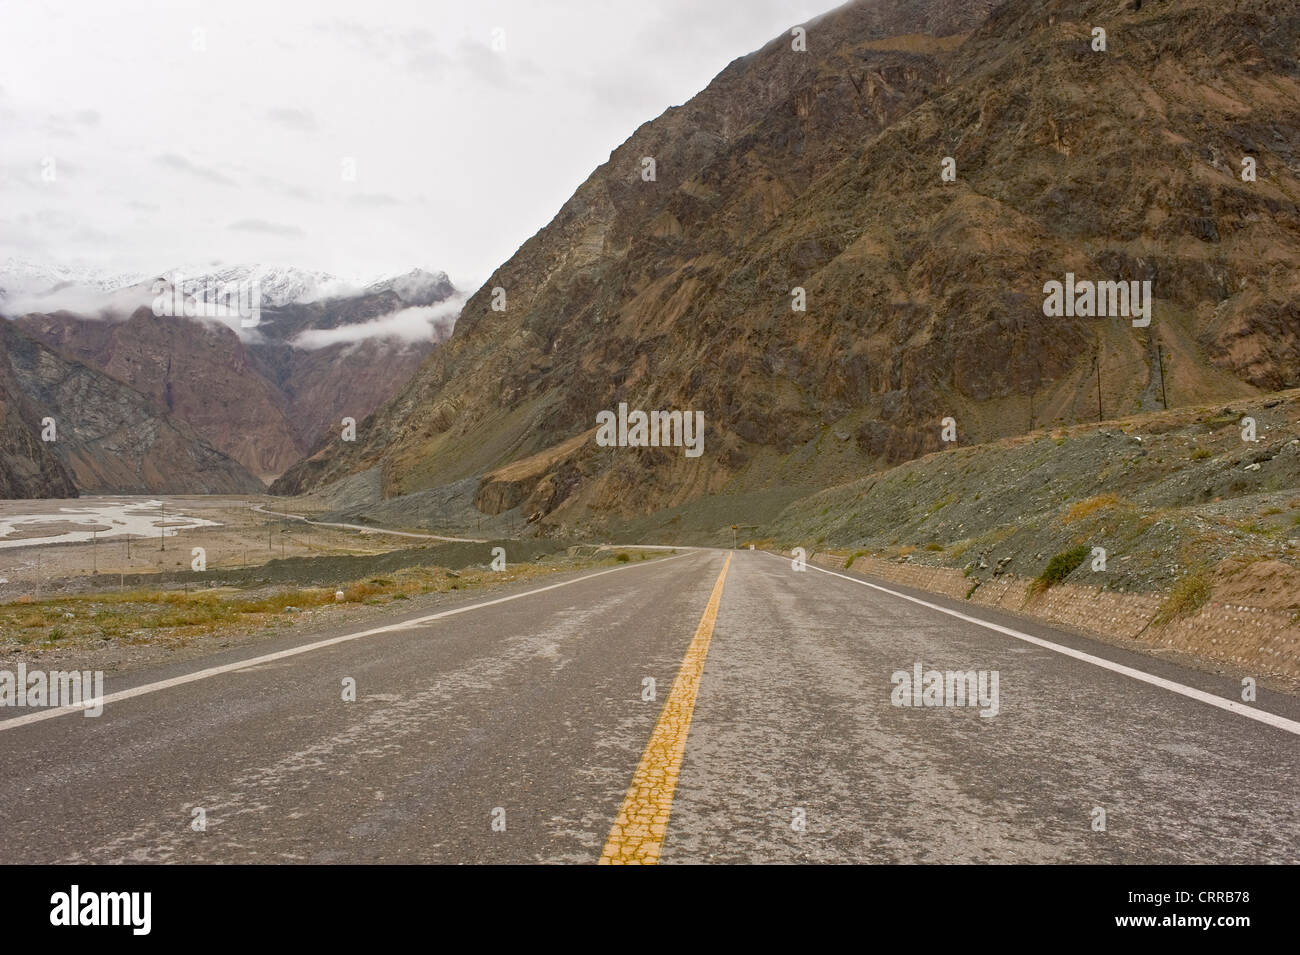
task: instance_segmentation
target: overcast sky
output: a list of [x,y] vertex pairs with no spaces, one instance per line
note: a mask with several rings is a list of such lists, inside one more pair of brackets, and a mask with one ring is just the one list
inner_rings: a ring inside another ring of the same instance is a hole
[[[268,262],[360,278],[424,268],[445,270],[459,287],[470,292],[550,219],[586,176],[642,123],[689,99],[730,61],[836,4],[835,0],[423,0],[171,0],[0,0],[0,257],[143,273],[208,263]],[[347,161],[354,162],[355,180],[344,179]]]

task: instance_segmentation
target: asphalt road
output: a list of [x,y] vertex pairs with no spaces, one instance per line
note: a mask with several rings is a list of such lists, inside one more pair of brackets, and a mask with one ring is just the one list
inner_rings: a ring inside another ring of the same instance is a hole
[[[11,862],[594,862],[599,859],[689,862],[1297,862],[1300,854],[1300,708],[1294,698],[1264,691],[1250,709],[1276,715],[1270,723],[1193,697],[1238,700],[1237,683],[979,608],[885,584],[879,589],[761,552],[694,551],[680,556],[519,584],[501,594],[458,597],[415,624],[410,611],[362,636],[339,628],[273,641],[165,669],[108,678],[106,710],[97,718],[30,710],[0,710],[0,861]],[[981,717],[981,706],[898,706],[894,676],[925,670],[998,672],[997,714]],[[1156,683],[1072,655],[1069,650],[1137,669]],[[1017,632],[1013,635],[952,616],[947,607]],[[356,703],[341,699],[344,678],[356,680]]]

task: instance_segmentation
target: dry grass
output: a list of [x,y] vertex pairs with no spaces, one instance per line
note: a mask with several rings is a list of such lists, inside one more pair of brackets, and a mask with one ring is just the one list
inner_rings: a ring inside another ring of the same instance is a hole
[[222,632],[248,632],[294,619],[285,613],[287,609],[324,611],[341,604],[379,604],[427,593],[452,591],[597,564],[615,564],[617,556],[595,561],[580,561],[567,564],[521,564],[503,573],[468,567],[453,577],[445,568],[429,566],[405,568],[387,577],[375,577],[342,584],[343,600],[335,600],[335,587],[294,587],[252,596],[227,588],[191,592],[147,590],[102,593],[23,601],[0,605],[0,644],[36,645],[81,640],[112,640],[126,645],[179,640]]
[[967,538],[952,544],[948,552],[949,558],[953,560],[960,559],[970,548],[974,542],[974,538]]
[[1102,494],[1078,501],[1071,505],[1061,519],[1062,524],[1068,525],[1099,511],[1107,511],[1115,509],[1124,503],[1115,494]]
[[1180,578],[1174,585],[1153,618],[1152,625],[1162,626],[1175,620],[1189,616],[1197,611],[1211,598],[1212,586],[1208,575],[1203,571],[1193,571]]

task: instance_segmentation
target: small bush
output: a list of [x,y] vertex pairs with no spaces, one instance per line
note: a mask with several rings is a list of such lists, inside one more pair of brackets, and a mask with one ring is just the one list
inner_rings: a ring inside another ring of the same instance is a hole
[[1197,448],[1190,455],[1191,460],[1202,460],[1211,457],[1211,452],[1205,448]]
[[619,552],[615,557],[616,562],[624,563],[630,561],[630,557],[627,553],[623,552]]
[[860,550],[853,553],[846,561],[844,565],[845,569],[850,569],[857,558],[863,556],[867,556],[867,551],[863,550]]
[[1067,551],[1061,552],[1053,556],[1032,586],[1033,592],[1041,592],[1063,581],[1079,566],[1084,562],[1091,552],[1090,546],[1080,545]]

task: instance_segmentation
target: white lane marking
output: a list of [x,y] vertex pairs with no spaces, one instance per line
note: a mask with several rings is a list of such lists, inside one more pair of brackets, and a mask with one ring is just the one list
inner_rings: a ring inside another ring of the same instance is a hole
[[[330,638],[268,654],[206,669],[105,695],[101,701],[105,705],[227,673],[243,670],[326,647],[374,635],[413,628],[440,619],[542,593],[619,571],[656,566],[693,555],[683,554],[647,564],[637,564],[613,568],[528,591],[366,630]],[[86,707],[82,705],[69,705],[34,712],[0,722],[0,732],[75,712],[84,712]]]
[[[1026,642],[1103,668],[1260,722],[1300,736],[1300,722],[1228,699],[1127,666],[975,617],[856,578],[807,563],[808,568],[853,582]],[[790,559],[764,551],[770,555],[786,562]]]

